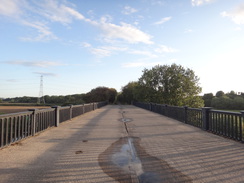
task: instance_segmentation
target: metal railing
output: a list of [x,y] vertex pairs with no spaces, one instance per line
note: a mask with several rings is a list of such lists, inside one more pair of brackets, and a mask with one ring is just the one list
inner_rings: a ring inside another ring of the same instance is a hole
[[213,110],[210,111],[209,127],[209,131],[211,131],[216,134],[234,139],[234,140],[243,141],[242,136],[243,138],[243,121],[244,123],[243,113],[228,112]]
[[23,139],[34,135],[51,127],[57,126],[61,123],[81,115],[87,112],[89,112],[102,107],[108,104],[108,102],[101,102],[97,103],[93,103],[80,105],[75,105],[67,106],[63,107],[57,106],[51,108],[38,110],[39,109],[30,109],[29,111],[0,115],[0,148],[10,145]]
[[243,130],[244,124],[244,111],[240,112],[232,112],[213,110],[211,107],[197,108],[181,107],[171,106],[160,104],[148,103],[134,102],[133,104],[138,107],[158,113],[185,123],[202,129],[211,132],[215,134],[233,139],[239,141],[243,142],[243,138],[244,134]]

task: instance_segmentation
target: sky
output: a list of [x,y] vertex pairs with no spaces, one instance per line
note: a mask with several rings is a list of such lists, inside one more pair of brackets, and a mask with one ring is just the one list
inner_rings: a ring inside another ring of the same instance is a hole
[[214,94],[218,91],[230,92],[232,89],[236,92],[244,92],[243,78],[244,68],[244,0],[239,0],[0,0],[0,98],[28,96],[38,97],[40,93],[41,77],[43,75],[42,86],[43,95],[65,95],[86,93],[99,86],[114,88],[118,91],[129,82],[139,80],[145,68],[149,69],[157,65],[170,65],[174,63],[193,70],[200,79],[199,84],[202,88],[202,94],[209,93]]

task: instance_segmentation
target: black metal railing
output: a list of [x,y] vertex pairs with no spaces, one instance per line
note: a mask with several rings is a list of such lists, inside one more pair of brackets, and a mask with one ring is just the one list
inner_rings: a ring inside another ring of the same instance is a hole
[[170,106],[161,104],[134,102],[133,104],[138,107],[158,113],[177,120],[194,126],[213,133],[219,135],[223,136],[239,141],[243,142],[243,138],[244,132],[243,133],[244,119],[244,112],[231,112],[214,110],[208,107],[200,108],[194,108],[182,107]]
[[38,110],[39,109],[30,109],[29,111],[0,115],[0,148],[7,146],[11,144],[19,141],[30,136],[34,136],[35,134],[45,130],[51,127],[57,126],[61,123],[81,115],[87,112],[89,112],[102,107],[108,104],[108,102],[97,102],[99,103],[94,103],[79,105],[75,105],[67,106],[63,107],[57,106],[51,108]]
[[196,108],[186,108],[186,115],[187,115],[186,119],[186,123],[200,128],[203,128],[203,120],[202,109]]
[[218,135],[220,135],[234,139],[240,141],[242,141],[243,131],[243,116],[241,113],[229,112],[219,111],[215,110],[211,110],[210,113],[209,126],[209,130]]

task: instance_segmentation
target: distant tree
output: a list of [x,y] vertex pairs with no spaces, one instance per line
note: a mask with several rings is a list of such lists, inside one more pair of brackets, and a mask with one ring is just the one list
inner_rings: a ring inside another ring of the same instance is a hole
[[203,97],[202,97],[204,101],[204,106],[207,107],[211,107],[211,104],[212,100],[214,97],[213,93],[207,93],[206,95],[205,93]]
[[237,93],[232,90],[232,91],[226,94],[229,98],[233,99],[238,96]]
[[122,91],[119,96],[119,102],[124,103],[131,104],[132,101],[135,100],[135,92],[137,85],[138,87],[138,82],[129,82],[128,84],[123,87],[122,86]]
[[233,105],[232,108],[232,109],[243,110],[244,108],[244,98],[240,96],[236,96],[233,100],[234,107]]
[[115,103],[117,98],[118,92],[117,94],[117,90],[113,88],[109,88],[109,92],[108,92],[109,94],[109,98],[108,99],[109,103]]
[[230,109],[232,105],[232,101],[229,97],[225,95],[225,96],[218,97],[214,97],[212,101],[212,107],[216,108],[217,109]]
[[98,87],[94,89],[93,89],[84,96],[84,101],[87,103],[94,102],[109,101],[110,103],[114,103],[117,95],[117,91],[113,88],[102,87]]
[[222,97],[226,94],[222,91],[219,91],[216,93],[216,97]]
[[188,68],[186,69],[180,65],[172,64],[171,66],[167,65],[159,66],[161,65],[156,66],[151,69],[144,69],[143,74],[139,79],[139,85],[143,87],[144,91],[142,92],[148,93],[148,98],[152,102],[169,104],[170,105],[182,106],[199,107],[203,107],[203,100],[197,95],[201,92],[201,88],[198,83],[200,79],[195,75],[194,71]]

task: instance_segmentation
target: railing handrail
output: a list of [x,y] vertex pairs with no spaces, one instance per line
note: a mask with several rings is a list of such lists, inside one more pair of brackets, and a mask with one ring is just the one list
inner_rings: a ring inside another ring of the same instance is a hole
[[243,113],[239,112],[225,111],[213,109],[211,109],[210,112],[222,113],[223,114],[237,115],[243,115],[241,114]]
[[17,112],[13,113],[3,114],[0,115],[0,119],[3,118],[7,117],[18,116],[27,114],[31,114],[33,112],[29,111],[23,111],[21,112]]

